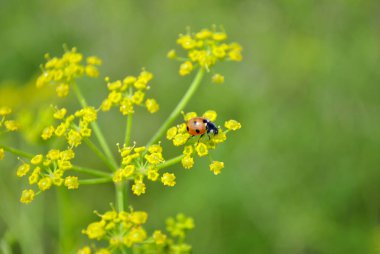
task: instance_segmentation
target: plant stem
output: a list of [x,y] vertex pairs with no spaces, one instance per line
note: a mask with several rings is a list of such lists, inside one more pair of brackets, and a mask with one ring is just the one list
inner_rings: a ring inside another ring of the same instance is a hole
[[128,114],[127,124],[126,128],[125,139],[125,143],[124,141],[125,146],[129,146],[130,144],[131,134],[132,126],[133,114]]
[[90,139],[86,138],[84,140],[85,142],[94,153],[106,164],[111,171],[115,171],[116,169],[112,163],[110,161],[99,149]]
[[[116,170],[117,166],[116,160],[115,160],[102,132],[101,131],[96,121],[95,122],[91,122],[91,125],[100,145],[102,148],[106,156],[109,160],[115,170]],[[73,87],[76,94],[78,100],[82,107],[87,107],[88,105],[79,88],[75,83]]]
[[30,158],[30,159],[34,157],[34,155],[28,153],[23,151],[19,150],[18,149],[3,145],[0,145],[0,148],[3,148],[4,150],[19,156],[26,158]]
[[96,176],[105,177],[111,177],[111,175],[107,173],[93,169],[74,165],[74,166],[70,169],[77,172],[84,173]]
[[157,169],[161,169],[171,166],[180,162],[185,155],[180,155],[178,156],[168,160],[163,163],[158,165],[157,168]]
[[119,212],[124,211],[124,183],[122,182],[118,182],[120,183],[115,183],[116,195],[116,199],[117,209]]
[[147,144],[146,146],[148,147],[153,144],[157,142],[164,134],[165,132],[178,116],[185,107],[192,97],[200,85],[201,82],[205,72],[204,68],[200,68],[197,73],[193,81],[185,94],[179,103],[169,116],[162,126],[160,128],[150,140]]
[[106,177],[108,178],[97,178],[91,179],[79,180],[79,184],[82,185],[92,185],[96,184],[112,182],[112,178],[110,177]]

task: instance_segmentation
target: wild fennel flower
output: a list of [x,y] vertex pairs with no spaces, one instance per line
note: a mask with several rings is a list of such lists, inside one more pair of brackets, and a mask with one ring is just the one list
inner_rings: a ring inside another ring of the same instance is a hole
[[[180,66],[179,73],[182,76],[188,75],[195,69],[199,67],[207,70],[207,71],[211,70],[216,63],[220,61],[242,61],[242,53],[241,55],[242,48],[238,43],[234,42],[230,43],[226,42],[228,37],[226,33],[223,29],[219,30],[217,30],[215,26],[211,29],[203,29],[196,33],[192,33],[189,31],[185,34],[180,34],[177,42],[181,47],[181,48],[187,52],[187,56],[183,57],[177,55],[177,53],[174,49],[170,50],[166,57],[178,60],[182,62]],[[212,79],[213,82],[219,84],[224,82],[224,77],[219,74],[215,74]]]
[[94,78],[99,76],[98,66],[103,62],[98,58],[94,56],[87,57],[86,61],[87,62],[83,63],[83,55],[77,52],[77,50],[75,47],[70,50],[66,49],[64,53],[61,57],[50,57],[47,53],[45,56],[47,62],[43,65],[41,67],[43,71],[41,75],[37,78],[36,85],[39,88],[48,85],[54,85],[56,89],[57,96],[62,97],[66,97],[69,93],[70,87],[75,83],[77,79],[83,76],[86,76]]
[[13,120],[9,120],[7,119],[12,112],[12,109],[9,107],[5,106],[1,106],[0,109],[0,132],[3,127],[5,131],[12,132],[16,131],[20,128],[20,124],[17,121]]

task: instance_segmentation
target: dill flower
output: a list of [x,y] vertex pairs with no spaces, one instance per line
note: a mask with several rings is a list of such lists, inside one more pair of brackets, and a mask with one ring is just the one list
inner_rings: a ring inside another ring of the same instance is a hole
[[13,110],[9,107],[5,106],[1,106],[0,109],[0,116],[4,116],[9,115],[12,111]]
[[77,251],[77,254],[91,254],[91,250],[90,247],[86,246],[82,248]]
[[69,189],[77,189],[79,186],[78,177],[73,176],[69,176],[67,177],[66,177],[64,182],[65,186]]
[[18,177],[22,177],[26,175],[29,171],[30,169],[30,165],[26,163],[24,163],[18,167],[17,171],[17,175]]
[[96,57],[91,57],[87,58],[87,62],[83,64],[83,55],[77,52],[77,48],[72,48],[71,50],[65,49],[64,54],[60,57],[55,57],[51,58],[47,53],[46,58],[47,62],[42,66],[41,66],[43,70],[41,75],[37,78],[36,85],[38,88],[49,85],[53,85],[56,86],[56,90],[57,96],[61,97],[65,97],[69,94],[70,86],[74,84],[77,78],[84,76],[92,77],[93,78],[99,76],[98,68],[97,66],[101,65],[101,60]]
[[134,106],[143,106],[147,108],[148,112],[153,113],[158,112],[159,106],[156,100],[151,98],[145,100],[146,91],[149,87],[149,83],[153,78],[153,74],[143,69],[137,77],[133,76],[129,76],[125,77],[123,81],[120,80],[112,81],[107,77],[105,81],[107,82],[107,86],[109,93],[106,99],[104,99],[100,107],[102,111],[109,111],[113,107],[119,107],[119,111],[124,115],[134,114]]
[[161,176],[161,180],[164,185],[173,187],[176,183],[175,180],[176,178],[174,174],[172,173],[164,173],[162,177]]
[[144,183],[140,180],[136,181],[135,181],[134,185],[132,185],[132,190],[135,195],[140,196],[140,195],[145,193],[146,187]]
[[194,159],[191,156],[187,155],[188,156],[184,156],[181,161],[182,164],[185,169],[189,169],[193,167],[194,163]]
[[237,130],[241,128],[241,124],[235,120],[230,120],[225,122],[225,127],[229,130],[233,130],[233,131]]
[[29,189],[23,191],[21,196],[20,201],[21,202],[26,204],[32,202],[34,198],[35,194],[33,190]]
[[4,122],[4,125],[7,130],[12,132],[17,130],[21,127],[20,126],[16,121],[12,120],[8,120]]
[[[177,56],[176,50],[170,50],[166,57],[182,61],[179,70],[179,75],[184,76],[190,74],[194,68],[198,67],[210,70],[218,61],[242,61],[242,48],[237,42],[230,43],[226,42],[228,36],[224,30],[222,29],[218,31],[215,26],[211,29],[203,29],[196,33],[192,33],[189,31],[185,34],[180,34],[177,42],[188,55],[184,57]],[[212,77],[212,82],[219,84],[224,82],[224,76],[217,74]]]
[[214,174],[217,175],[221,173],[221,169],[224,168],[224,163],[222,162],[217,161],[213,161],[210,165],[210,167],[209,165],[211,172],[212,170]]
[[159,230],[155,230],[157,231],[154,231],[153,236],[154,241],[157,245],[161,245],[164,244],[167,238],[168,237]]
[[0,160],[3,160],[4,158],[4,153],[5,153],[3,148],[0,148]]

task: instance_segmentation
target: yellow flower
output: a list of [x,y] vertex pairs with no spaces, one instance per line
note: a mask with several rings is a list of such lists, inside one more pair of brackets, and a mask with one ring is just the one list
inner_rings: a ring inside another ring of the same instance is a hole
[[2,106],[1,108],[0,106],[0,116],[4,116],[9,115],[12,111],[12,109],[11,108],[6,106]]
[[227,138],[226,134],[221,130],[219,130],[218,134],[213,136],[213,137],[212,141],[216,143],[220,143],[224,142]]
[[181,134],[182,133],[178,134],[174,137],[173,142],[173,143],[175,146],[179,146],[184,145],[187,141],[189,137],[189,133]]
[[155,242],[157,245],[161,245],[164,244],[167,238],[168,237],[159,230],[155,230],[153,234],[153,238]]
[[43,129],[42,133],[41,135],[42,139],[46,140],[50,138],[51,138],[51,137],[53,134],[55,130],[53,126],[52,127],[51,125]]
[[233,131],[237,130],[241,128],[241,124],[238,122],[234,120],[230,120],[225,122],[225,127],[230,130],[234,130]]
[[135,211],[137,212],[133,212],[130,214],[130,218],[131,222],[137,225],[139,225],[143,224],[147,221],[148,215],[146,212],[142,211]]
[[197,117],[197,113],[195,112],[189,112],[184,115],[184,120],[187,121],[193,118]]
[[134,152],[136,153],[140,153],[146,150],[146,147],[144,146],[140,146],[142,147],[138,147],[134,148]]
[[113,182],[118,183],[116,182],[121,182],[123,179],[123,173],[122,169],[119,169],[115,171],[113,175]]
[[193,167],[194,163],[194,159],[191,156],[187,155],[183,157],[181,161],[182,164],[185,169],[189,169]]
[[206,111],[203,115],[203,117],[213,122],[214,121],[215,121],[217,117],[217,113],[216,112],[212,110],[210,110]]
[[159,175],[158,170],[156,169],[151,169],[153,168],[149,169],[148,170],[147,175],[148,179],[152,181],[156,181],[158,179]]
[[137,77],[131,76],[126,76],[128,77],[124,78],[123,83],[125,86],[128,86],[135,83],[137,79],[135,78]]
[[0,160],[3,160],[4,158],[4,149],[2,148],[0,148]]
[[23,190],[20,200],[20,202],[27,204],[28,203],[32,202],[34,198],[35,194],[33,190],[31,189],[27,189],[29,190]]
[[217,175],[221,173],[221,169],[225,168],[224,167],[224,163],[222,162],[217,161],[213,161],[210,165],[209,168],[210,166],[210,171],[213,171],[214,174]]
[[102,64],[102,60],[99,58],[95,56],[89,56],[88,58],[87,56],[86,62],[87,60],[87,64],[94,65],[100,65]]
[[78,250],[76,254],[91,254],[91,250],[90,247],[86,246]]
[[108,100],[110,99],[106,99],[102,102],[101,106],[101,110],[105,112],[110,110],[112,106],[112,101]]
[[81,110],[83,114],[83,120],[88,123],[91,122],[93,122],[97,120],[97,112],[95,108],[93,107],[86,107]]
[[127,239],[124,239],[124,243],[125,242],[127,246],[130,246],[135,243],[139,243],[144,241],[146,239],[147,235],[145,230],[141,227],[134,227],[128,232]]
[[39,178],[39,175],[41,171],[41,168],[40,167],[36,167],[33,171],[31,175],[30,174],[28,181],[29,179],[29,184],[32,185],[38,182]]
[[167,57],[170,59],[172,59],[176,58],[176,51],[175,50],[171,50],[167,53]]
[[162,153],[163,149],[162,149],[161,145],[157,144],[152,144],[154,145],[149,146],[148,151],[151,153]]
[[74,176],[69,176],[65,178],[65,183],[64,181],[65,186],[69,189],[77,189],[79,186],[78,177]]
[[224,76],[220,74],[214,74],[212,77],[212,82],[216,84],[220,84],[224,83]]
[[213,34],[213,39],[216,41],[222,41],[227,39],[227,34],[223,32],[218,32]]
[[43,159],[43,155],[41,154],[39,154],[35,156],[31,159],[31,164],[36,165],[40,164],[41,163]]
[[159,105],[155,99],[148,99],[145,101],[145,105],[147,108],[148,112],[153,113],[157,112],[159,109]]
[[207,39],[212,36],[212,32],[209,30],[207,29],[203,29],[199,32],[195,34],[197,35],[195,35],[197,39],[203,39],[201,40]]
[[133,95],[131,99],[134,104],[139,105],[142,103],[145,95],[144,92],[143,92],[139,90],[137,91],[136,91]]
[[133,104],[131,100],[129,98],[125,98],[121,101],[120,105],[120,109],[119,107],[120,112],[124,115],[133,114],[134,112]]
[[18,173],[16,173],[18,177],[22,177],[26,175],[29,171],[30,169],[30,165],[26,163],[24,163],[18,167],[17,172]]
[[198,143],[198,146],[197,144],[195,149],[197,152],[198,156],[202,157],[203,156],[207,155],[208,154],[208,150],[207,146],[203,143]]
[[79,132],[75,131],[76,130],[71,129],[68,134],[67,136],[67,140],[68,144],[72,147],[76,147],[81,144],[82,138]]
[[164,173],[162,177],[161,178],[162,183],[167,186],[171,186],[171,187],[175,185],[176,184],[175,180],[176,178],[174,174],[172,173]]
[[66,97],[68,95],[69,91],[69,85],[65,83],[63,83],[59,84],[56,88],[56,92],[58,97]]
[[193,65],[192,62],[188,61],[185,62],[180,65],[179,75],[184,76],[190,74],[193,69]]
[[94,222],[88,225],[87,229],[81,232],[87,235],[89,239],[93,239],[100,240],[105,236],[106,232],[104,226],[105,226],[105,222],[103,221],[99,222]]
[[65,116],[67,112],[67,109],[66,108],[62,108],[58,110],[53,114],[53,117],[56,119],[63,119]]
[[52,149],[47,153],[46,157],[51,160],[58,160],[60,157],[60,151],[56,149]]
[[20,126],[16,121],[12,120],[8,120],[4,122],[5,128],[10,131],[15,131],[19,129],[20,127]]
[[140,74],[138,78],[138,79],[145,80],[143,81],[148,82],[153,79],[153,74],[151,72],[144,70],[140,73]]
[[191,146],[185,146],[183,152],[183,154],[187,155],[191,155],[194,151],[193,146],[189,145]]
[[99,73],[98,68],[92,65],[89,65],[85,67],[85,72],[88,77],[92,77],[95,78],[99,76]]
[[171,140],[176,136],[177,132],[177,127],[172,127],[168,129],[167,134],[167,139]]
[[135,166],[133,165],[127,165],[123,170],[123,177],[127,178],[131,176],[134,172],[135,170]]
[[155,165],[156,165],[164,161],[164,160],[161,153],[154,153],[145,155],[145,158],[150,164]]
[[38,186],[41,191],[43,191],[47,190],[51,187],[52,183],[52,181],[50,177],[46,177],[42,178],[42,179],[38,181]]
[[67,127],[65,123],[62,123],[58,125],[54,132],[56,136],[60,137],[60,136],[64,135],[67,129]]
[[135,180],[135,182],[133,186],[132,185],[132,190],[135,195],[140,196],[140,195],[145,193],[146,187],[144,183],[140,180]]
[[111,254],[111,253],[108,249],[102,248],[98,250],[94,253],[97,254]]

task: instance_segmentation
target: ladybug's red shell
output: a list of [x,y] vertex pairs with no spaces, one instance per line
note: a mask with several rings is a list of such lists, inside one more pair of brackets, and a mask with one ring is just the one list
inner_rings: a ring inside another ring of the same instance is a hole
[[201,135],[205,133],[206,133],[207,129],[206,130],[205,118],[200,117],[196,117],[189,120],[188,119],[187,126],[187,130],[189,134],[194,136],[197,135]]

